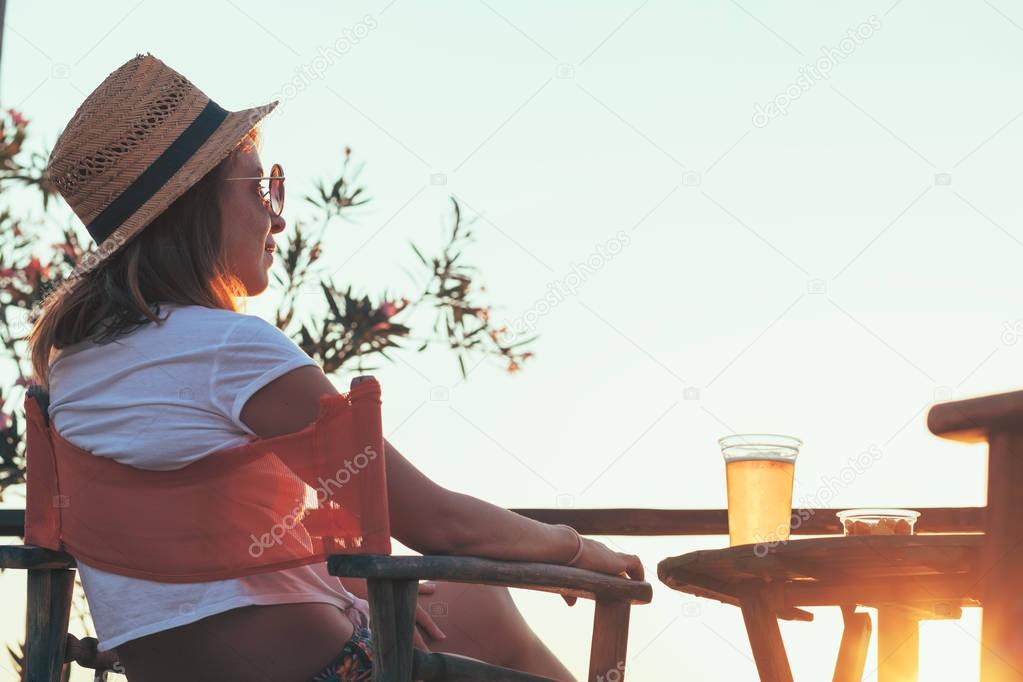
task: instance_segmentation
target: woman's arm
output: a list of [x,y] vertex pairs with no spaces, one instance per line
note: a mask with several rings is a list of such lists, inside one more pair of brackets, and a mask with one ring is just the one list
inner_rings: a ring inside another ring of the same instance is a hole
[[575,534],[568,528],[541,523],[476,498],[443,488],[423,474],[389,442],[385,440],[385,450],[392,535],[405,545],[424,554],[456,554],[516,560],[565,563],[573,557],[577,548]]
[[385,450],[392,535],[403,544],[424,554],[457,554],[500,559],[565,564],[576,554],[579,541],[583,546],[581,555],[574,566],[616,575],[623,573],[640,581],[644,576],[642,565],[637,556],[616,552],[589,538],[579,538],[570,528],[542,523],[474,497],[443,488],[421,473],[389,441],[385,441]]
[[[414,467],[390,442],[385,441],[385,447],[391,532],[402,544],[425,554],[457,554],[502,559],[567,564],[576,553],[579,541],[573,530],[536,521],[470,496],[443,488]],[[318,367],[306,366],[287,373],[263,387],[247,400],[240,415],[241,420],[262,438],[299,431],[318,417],[320,395],[339,393]],[[637,556],[615,552],[590,538],[581,538],[583,552],[573,566],[615,575],[625,573],[636,579],[643,579],[643,568]]]

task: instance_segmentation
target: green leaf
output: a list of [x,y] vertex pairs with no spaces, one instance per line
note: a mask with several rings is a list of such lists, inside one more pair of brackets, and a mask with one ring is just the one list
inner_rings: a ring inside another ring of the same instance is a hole
[[428,262],[422,254],[415,245],[414,243],[410,242],[410,246],[420,260],[424,265],[428,265]]
[[534,335],[534,336],[511,344],[503,347],[505,349],[509,349],[524,345],[525,344],[530,343],[534,341],[538,338],[538,335]]
[[331,311],[339,322],[343,320],[344,317],[338,307],[328,286],[323,282],[321,282],[321,287],[324,293]]

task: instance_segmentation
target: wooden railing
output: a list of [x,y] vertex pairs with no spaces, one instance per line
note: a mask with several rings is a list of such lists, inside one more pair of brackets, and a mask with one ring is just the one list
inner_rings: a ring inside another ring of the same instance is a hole
[[[660,509],[636,508],[602,509],[542,508],[517,508],[511,510],[524,516],[547,523],[570,525],[583,535],[646,536],[727,535],[727,511],[723,509]],[[922,513],[916,529],[918,533],[983,532],[984,507],[946,508],[942,507],[912,507]],[[843,531],[835,515],[839,509],[794,509],[792,535],[826,535],[839,534]],[[24,510],[18,509],[0,510],[0,536],[23,537],[24,527]]]

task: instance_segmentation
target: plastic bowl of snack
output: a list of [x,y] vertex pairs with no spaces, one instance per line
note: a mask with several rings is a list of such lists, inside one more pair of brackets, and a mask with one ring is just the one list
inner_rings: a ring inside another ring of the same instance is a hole
[[853,509],[841,511],[836,514],[842,524],[845,536],[865,536],[912,535],[915,531],[915,524],[921,513],[912,510],[904,509]]

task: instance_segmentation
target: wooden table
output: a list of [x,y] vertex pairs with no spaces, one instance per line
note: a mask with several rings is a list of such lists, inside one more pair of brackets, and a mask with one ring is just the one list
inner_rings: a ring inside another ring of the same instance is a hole
[[848,536],[793,540],[770,547],[763,545],[742,545],[724,549],[698,551],[665,559],[658,564],[658,578],[673,589],[741,607],[757,669],[763,682],[793,682],[777,619],[812,620],[813,615],[799,607],[834,605],[842,608],[846,626],[833,679],[837,682],[861,681],[871,627],[869,614],[854,612],[858,605],[878,608],[878,682],[911,682],[917,679],[918,620],[960,618],[962,606],[981,606],[981,585],[978,572],[984,535],[978,534],[898,536]]

